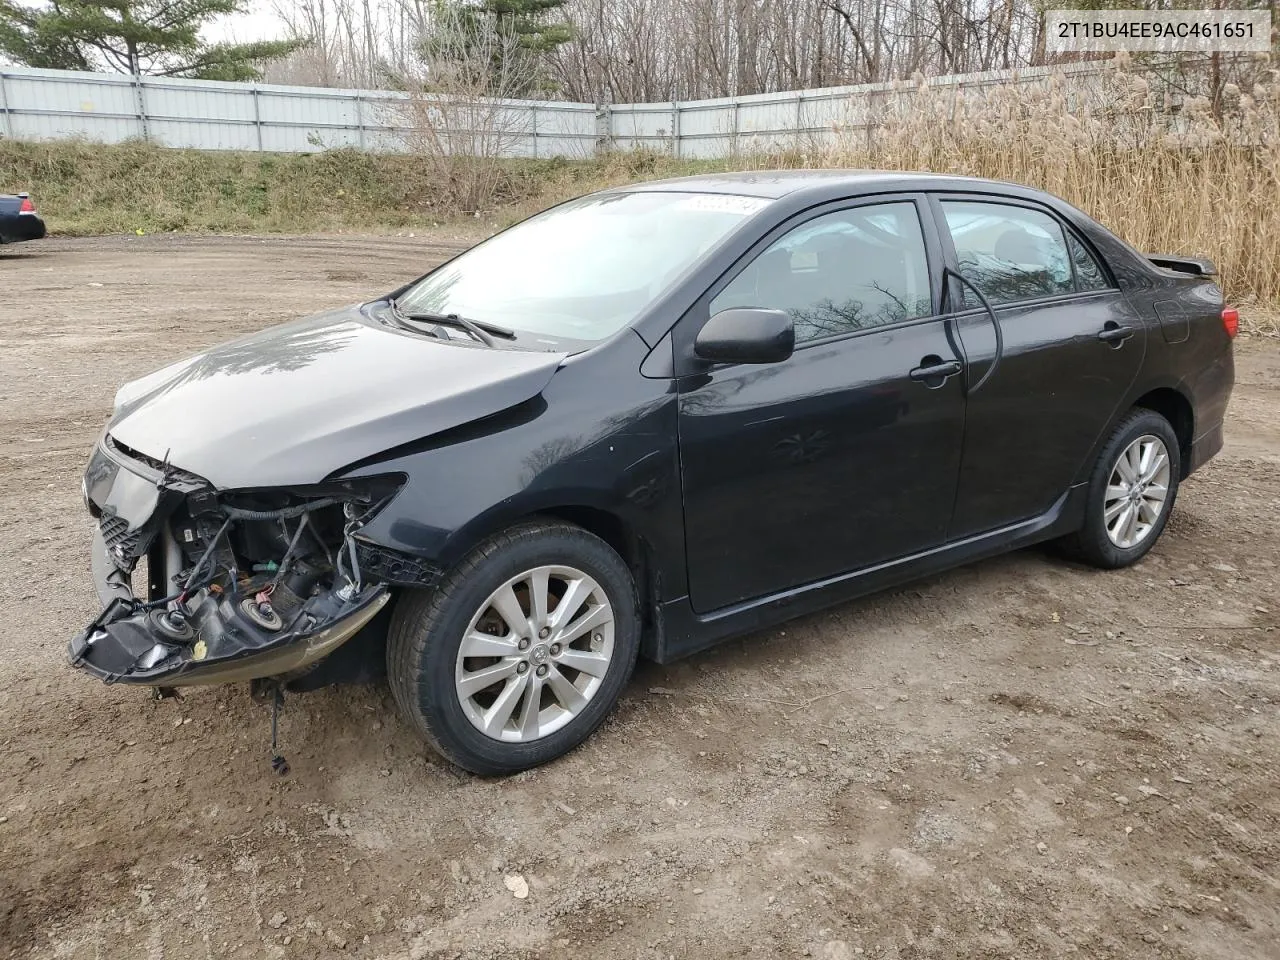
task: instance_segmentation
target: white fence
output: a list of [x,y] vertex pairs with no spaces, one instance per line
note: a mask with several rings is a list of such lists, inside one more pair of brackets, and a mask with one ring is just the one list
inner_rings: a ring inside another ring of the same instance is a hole
[[[141,138],[172,147],[220,150],[303,152],[344,147],[381,151],[403,150],[398,109],[405,95],[389,92],[220,82],[7,67],[0,68],[0,136],[39,140],[76,137],[108,143]],[[503,143],[508,153],[525,156],[572,156],[593,152],[596,138],[595,106],[571,103],[519,101],[509,104]]]
[[[378,151],[403,151],[403,93],[202,81],[10,67],[0,67],[0,137],[40,140],[75,137],[108,143],[140,138],[171,147],[224,150],[303,152],[346,147]],[[545,101],[507,101],[495,104],[502,152],[515,157],[581,157],[603,149],[655,148],[684,157],[726,156],[737,151],[802,146],[832,138],[836,127],[846,130],[870,129],[876,108],[904,91],[900,84],[874,84],[699,101],[606,105]],[[964,91],[991,85],[1039,83],[1051,73],[1084,83],[1097,74],[1098,64],[1084,64],[933,78],[928,85]]]

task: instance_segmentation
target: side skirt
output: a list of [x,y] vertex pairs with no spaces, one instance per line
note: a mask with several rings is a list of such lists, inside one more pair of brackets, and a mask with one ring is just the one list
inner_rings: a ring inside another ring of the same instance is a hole
[[700,651],[732,637],[768,627],[835,605],[965,564],[1059,537],[1078,529],[1083,521],[1087,485],[1081,484],[1068,489],[1050,509],[1038,517],[906,557],[703,614],[695,613],[687,596],[660,604],[650,648],[657,663],[668,663]]

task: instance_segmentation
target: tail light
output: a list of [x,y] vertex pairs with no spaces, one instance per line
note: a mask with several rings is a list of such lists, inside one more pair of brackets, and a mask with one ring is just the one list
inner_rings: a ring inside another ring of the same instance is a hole
[[30,213],[34,214],[36,211],[36,207],[32,200],[28,197],[22,197],[19,208],[19,213]]
[[1224,328],[1227,334],[1231,339],[1237,336],[1239,328],[1239,312],[1237,308],[1233,307],[1225,307],[1222,311],[1221,317]]

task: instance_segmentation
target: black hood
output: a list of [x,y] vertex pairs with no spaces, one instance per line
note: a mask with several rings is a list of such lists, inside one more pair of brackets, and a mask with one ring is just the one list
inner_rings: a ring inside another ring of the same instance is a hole
[[271,328],[220,346],[122,387],[108,432],[123,445],[197,475],[223,489],[316,483],[345,465],[394,447],[501,411],[540,394],[566,354],[485,347],[390,329],[367,317],[358,306]]

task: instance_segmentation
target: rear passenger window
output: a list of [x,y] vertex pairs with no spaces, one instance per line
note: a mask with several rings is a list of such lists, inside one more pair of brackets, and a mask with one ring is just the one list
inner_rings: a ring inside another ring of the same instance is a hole
[[[943,201],[942,205],[961,271],[994,305],[1073,292],[1072,267],[1063,231],[1055,219],[1046,214],[1023,207],[984,202]],[[977,300],[967,288],[965,306],[978,306]]]
[[1068,241],[1072,260],[1075,266],[1077,289],[1083,291],[1101,290],[1110,288],[1110,283],[1098,262],[1079,240],[1069,234]]
[[819,216],[792,229],[762,252],[715,297],[710,306],[711,315],[732,307],[756,307],[785,310],[792,315],[798,343],[931,315],[932,305],[924,241],[916,205],[906,201],[856,207]]

